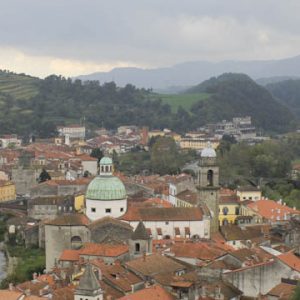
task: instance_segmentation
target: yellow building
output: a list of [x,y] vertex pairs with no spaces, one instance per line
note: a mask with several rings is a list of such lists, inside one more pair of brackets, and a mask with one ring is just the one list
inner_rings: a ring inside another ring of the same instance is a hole
[[220,196],[219,203],[219,222],[220,226],[230,224],[234,224],[236,220],[236,219],[240,214],[240,204],[238,196],[232,195]]
[[208,142],[209,142],[212,148],[215,149],[219,146],[219,140],[210,139],[204,138],[190,138],[184,137],[186,138],[181,138],[180,143],[180,148],[184,149],[188,149],[201,150],[207,147]]
[[78,193],[80,194],[76,194],[74,200],[74,205],[75,211],[83,211],[85,206],[85,197],[83,193]]
[[237,190],[237,195],[240,199],[241,202],[247,200],[256,201],[261,200],[262,196],[262,193],[260,189],[256,187],[252,186],[248,186],[244,187],[239,187]]
[[16,198],[16,191],[15,184],[9,181],[2,181],[1,179],[0,184],[0,202],[10,201],[11,200],[15,200]]
[[165,136],[166,133],[164,131],[158,130],[153,130],[148,132],[148,137],[149,139],[153,137],[161,136]]

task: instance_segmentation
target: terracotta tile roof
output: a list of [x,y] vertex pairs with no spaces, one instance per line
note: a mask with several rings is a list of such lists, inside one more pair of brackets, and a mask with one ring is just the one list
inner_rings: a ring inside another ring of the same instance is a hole
[[157,274],[164,273],[174,272],[185,269],[185,267],[181,264],[165,256],[163,256],[159,254],[153,254],[149,255],[146,255],[146,257],[141,257],[130,261],[125,264],[128,268],[145,276],[152,276]]
[[80,159],[82,161],[98,161],[98,159],[89,155],[85,154],[80,154],[75,156],[76,159]]
[[64,287],[62,288],[61,288],[54,290],[53,295],[51,299],[52,300],[74,300],[74,288],[70,287]]
[[235,257],[243,263],[244,263],[247,265],[252,264],[250,265],[257,264],[263,262],[265,262],[270,260],[274,257],[272,255],[258,247],[257,248],[253,248],[251,249],[245,248],[239,249],[230,253],[231,255]]
[[17,291],[4,290],[0,290],[0,299],[11,300],[16,300],[20,299],[20,298],[22,295],[22,293]]
[[124,293],[121,292],[115,288],[106,283],[102,280],[101,282],[100,280],[100,285],[104,293],[103,292],[104,298],[104,300],[107,300],[118,299],[123,296],[124,296]]
[[293,209],[289,207],[276,202],[272,200],[258,200],[258,201],[248,204],[247,206],[263,217],[269,220],[273,221],[282,220],[286,220],[286,216],[291,215],[300,214],[300,210],[293,210]]
[[53,285],[55,284],[55,280],[54,280],[53,276],[46,274],[44,274],[39,276],[38,275],[37,280],[48,283],[49,285]]
[[196,258],[200,260],[202,260],[209,261],[214,260],[226,254],[227,252],[219,248],[212,243],[206,243],[200,242],[202,243],[177,243],[171,247],[171,252],[175,253],[175,257],[181,257]]
[[227,196],[225,195],[229,196],[232,195],[236,195],[236,191],[234,190],[233,190],[226,188],[221,188],[219,191],[220,196]]
[[292,284],[284,283],[280,283],[270,290],[267,294],[269,296],[278,297],[278,299],[283,300],[289,300],[293,294],[297,286]]
[[91,243],[87,243],[85,244],[84,244],[83,248],[78,251],[80,251],[80,255],[99,256],[112,257],[116,257],[126,253],[129,251],[128,245],[122,244],[101,244]]
[[66,226],[87,226],[89,223],[90,222],[86,215],[82,214],[70,214],[68,215],[64,215],[60,216],[57,218],[56,219],[45,222],[46,225]]
[[79,261],[80,255],[79,257],[80,251],[78,250],[65,249],[62,253],[59,259],[61,261]]
[[126,296],[119,298],[119,300],[139,300],[143,299],[152,300],[173,300],[177,299],[164,289],[158,285],[154,285],[154,286],[149,287]]
[[143,280],[138,276],[132,272],[125,268],[118,262],[116,262],[112,265],[106,264],[102,261],[101,261],[94,260],[90,263],[100,269],[103,277],[106,282],[122,291],[127,293],[132,291],[132,285],[143,283]]
[[88,225],[89,228],[93,228],[108,224],[115,224],[115,225],[123,227],[129,230],[130,230],[134,229],[127,223],[117,219],[107,216],[100,219],[96,220],[92,222]]
[[30,290],[31,294],[34,295],[39,295],[40,291],[41,290],[42,290],[48,286],[48,283],[36,280],[31,280],[33,281],[27,281],[17,285],[16,288],[21,291],[24,292],[27,290]]
[[142,201],[142,205],[148,206],[159,207],[169,208],[172,207],[172,204],[169,202],[160,198],[150,198],[148,199],[143,202]]
[[203,218],[203,214],[201,209],[199,208],[174,207],[170,208],[149,208],[133,207],[129,207],[126,213],[121,218],[122,220],[131,221],[177,221],[201,221]]
[[176,195],[177,198],[181,200],[185,201],[191,204],[196,205],[197,203],[198,197],[198,193],[188,190],[186,190]]
[[235,195],[224,195],[219,197],[219,203],[222,204],[239,204],[240,202],[239,197]]
[[263,236],[263,234],[260,227],[256,226],[246,227],[242,229],[242,228],[236,225],[229,225],[225,226],[221,226],[221,232],[226,241],[239,240],[251,240],[255,238]]
[[250,186],[250,185],[248,186],[244,186],[238,187],[238,189],[236,190],[241,191],[248,191],[246,192],[251,191],[261,191],[261,189],[255,186]]
[[300,258],[299,258],[292,252],[286,252],[288,253],[279,254],[281,255],[277,256],[278,259],[287,265],[291,268],[299,272],[300,272]]

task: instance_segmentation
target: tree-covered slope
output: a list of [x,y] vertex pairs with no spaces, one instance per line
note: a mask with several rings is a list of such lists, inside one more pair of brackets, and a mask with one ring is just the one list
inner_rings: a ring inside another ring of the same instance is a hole
[[186,91],[188,93],[208,93],[212,95],[208,100],[199,102],[192,107],[193,112],[206,122],[216,121],[224,119],[230,119],[233,117],[250,115],[255,125],[260,128],[270,131],[281,132],[288,130],[293,126],[295,119],[293,115],[287,107],[276,101],[266,89],[255,83],[249,76],[242,74],[238,74],[226,73],[216,78],[214,77]]
[[279,101],[283,104],[287,106],[296,116],[299,120],[300,116],[300,79],[288,79],[290,80],[285,80],[280,82],[272,83],[266,85],[266,89]]
[[174,96],[163,96],[153,93],[149,90],[139,89],[129,84],[122,88],[118,87],[112,82],[101,85],[96,81],[90,81],[84,82],[53,75],[42,80],[23,75],[4,72],[1,85],[1,75],[0,79],[0,134],[9,133],[16,133],[24,136],[34,134],[42,137],[53,136],[57,125],[85,122],[89,129],[103,126],[109,129],[114,129],[122,125],[130,125],[147,126],[151,128],[169,128],[180,133],[195,129],[208,123],[239,116],[251,115],[255,123],[258,127],[267,131],[282,132],[290,129],[293,116],[286,107],[274,100],[268,91],[258,85],[245,75],[235,74],[227,74],[206,81],[192,89],[188,94],[182,94]]

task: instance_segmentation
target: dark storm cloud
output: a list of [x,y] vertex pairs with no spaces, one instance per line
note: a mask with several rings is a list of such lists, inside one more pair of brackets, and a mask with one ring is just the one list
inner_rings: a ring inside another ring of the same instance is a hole
[[116,61],[130,62],[138,65],[153,66],[174,64],[181,61],[206,59],[211,60],[234,59],[280,58],[286,56],[298,55],[300,43],[300,22],[297,15],[300,7],[299,1],[249,0],[218,0],[195,1],[157,0],[148,1],[136,0],[129,1],[69,0],[9,0],[1,4],[0,15],[0,48],[8,48],[17,50],[31,57],[50,57],[73,60],[84,62],[107,63],[112,64]]

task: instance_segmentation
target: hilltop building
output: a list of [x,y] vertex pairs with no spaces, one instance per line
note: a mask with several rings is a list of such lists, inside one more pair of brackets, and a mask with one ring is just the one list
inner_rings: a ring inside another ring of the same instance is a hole
[[86,131],[85,126],[74,124],[73,125],[63,126],[59,126],[57,129],[60,135],[65,137],[68,136],[69,138],[76,139],[84,139],[85,137],[85,133]]

